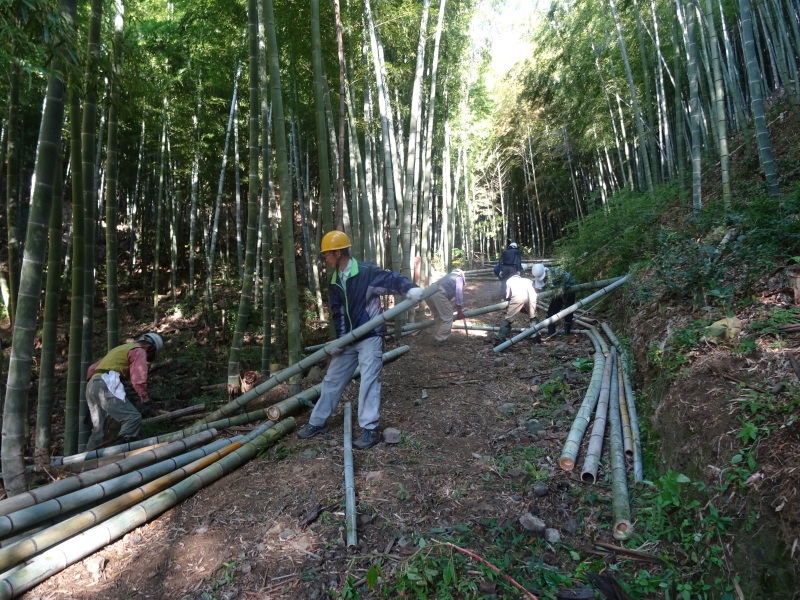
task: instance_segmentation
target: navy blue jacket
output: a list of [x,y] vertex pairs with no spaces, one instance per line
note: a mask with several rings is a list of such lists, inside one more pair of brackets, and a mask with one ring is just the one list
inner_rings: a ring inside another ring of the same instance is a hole
[[[412,288],[418,286],[403,276],[393,271],[385,270],[374,264],[353,259],[351,273],[346,279],[343,287],[337,271],[332,274],[329,287],[329,298],[332,316],[337,338],[341,337],[371,320],[382,312],[380,296],[388,294],[404,295]],[[383,322],[363,338],[386,335],[385,325]]]
[[511,266],[515,267],[518,271],[522,271],[521,260],[521,256],[518,248],[507,248],[502,254],[498,262],[500,264],[504,266]]

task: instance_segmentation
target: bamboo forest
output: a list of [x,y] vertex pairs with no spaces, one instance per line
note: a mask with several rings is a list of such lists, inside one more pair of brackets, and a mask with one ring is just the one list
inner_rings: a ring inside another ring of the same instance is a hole
[[0,598],[225,600],[424,599],[798,600],[800,592],[800,4],[795,0],[0,0],[0,420]]

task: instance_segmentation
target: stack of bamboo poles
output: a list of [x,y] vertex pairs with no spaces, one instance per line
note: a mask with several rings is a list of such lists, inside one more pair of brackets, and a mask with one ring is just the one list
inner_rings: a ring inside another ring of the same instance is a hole
[[[332,349],[345,347],[386,320],[414,306],[415,302],[405,301],[297,364],[273,375],[270,379],[204,418],[194,426],[162,436],[53,459],[52,465],[82,471],[75,475],[0,502],[0,600],[15,597],[44,580],[119,538],[126,533],[161,514],[184,499],[242,465],[295,428],[295,420],[291,415],[311,405],[319,396],[321,385],[317,385],[266,409],[235,415],[251,401],[281,382],[289,380],[328,356]],[[214,441],[218,431],[233,426],[265,420],[248,435]],[[394,360],[409,351],[408,345],[384,354],[384,361]],[[423,291],[423,300],[439,289],[434,285]],[[355,512],[351,536],[355,536]]]

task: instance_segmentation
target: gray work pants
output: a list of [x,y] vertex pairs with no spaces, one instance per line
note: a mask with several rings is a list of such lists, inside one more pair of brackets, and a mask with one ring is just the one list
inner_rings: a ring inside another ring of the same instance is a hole
[[360,427],[364,429],[377,429],[380,417],[379,412],[381,397],[381,377],[383,350],[383,339],[379,337],[370,337],[345,347],[341,353],[332,357],[322,384],[321,393],[308,422],[315,426],[322,426],[336,409],[345,388],[355,372],[356,367],[360,367],[360,379],[358,409],[358,419]]
[[109,416],[121,424],[118,438],[138,436],[142,419],[141,414],[132,404],[125,399],[120,399],[114,396],[109,390],[102,378],[98,376],[89,380],[86,387],[86,397],[93,427],[92,433],[87,443],[87,451],[102,446],[105,440],[105,427]]
[[444,341],[449,337],[454,319],[453,306],[450,300],[444,292],[440,288],[437,292],[427,299],[425,299],[434,317],[435,322],[434,326],[435,332],[434,336],[436,341]]

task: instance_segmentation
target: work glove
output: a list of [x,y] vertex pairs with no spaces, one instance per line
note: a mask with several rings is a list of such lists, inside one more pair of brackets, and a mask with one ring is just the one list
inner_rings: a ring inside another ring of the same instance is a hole
[[143,419],[149,418],[155,416],[155,412],[152,406],[152,401],[148,402],[142,402],[139,408],[139,411]]
[[422,296],[423,289],[419,287],[414,287],[409,290],[405,295],[406,299],[410,300],[414,302],[419,302]]
[[456,314],[456,318],[459,320],[465,320],[466,318],[463,312],[463,307],[458,306],[457,309]]
[[343,348],[339,347],[340,348],[331,348],[326,350],[327,354],[330,356],[336,356],[340,355],[343,351]]

